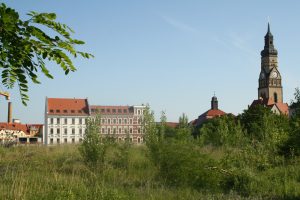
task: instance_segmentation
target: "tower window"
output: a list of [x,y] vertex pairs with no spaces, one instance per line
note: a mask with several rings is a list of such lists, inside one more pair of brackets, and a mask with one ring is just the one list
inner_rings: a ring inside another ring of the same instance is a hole
[[278,99],[276,91],[274,94],[274,102],[277,103],[278,103]]

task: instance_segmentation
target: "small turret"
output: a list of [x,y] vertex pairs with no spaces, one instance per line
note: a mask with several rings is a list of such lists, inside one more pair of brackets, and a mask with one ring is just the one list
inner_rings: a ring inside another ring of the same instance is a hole
[[211,104],[211,109],[214,110],[218,110],[218,101],[216,96],[215,95],[212,97]]

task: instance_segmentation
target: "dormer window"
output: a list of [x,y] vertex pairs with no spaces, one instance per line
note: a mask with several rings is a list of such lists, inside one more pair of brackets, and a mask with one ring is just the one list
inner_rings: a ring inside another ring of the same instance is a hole
[[50,109],[50,113],[53,113],[55,111],[52,109]]
[[57,109],[56,112],[59,113],[60,113],[60,110]]

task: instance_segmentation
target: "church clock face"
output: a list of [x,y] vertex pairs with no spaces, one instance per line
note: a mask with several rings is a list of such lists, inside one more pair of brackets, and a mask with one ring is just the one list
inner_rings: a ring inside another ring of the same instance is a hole
[[278,77],[278,73],[275,71],[274,70],[271,74],[271,78],[277,78]]

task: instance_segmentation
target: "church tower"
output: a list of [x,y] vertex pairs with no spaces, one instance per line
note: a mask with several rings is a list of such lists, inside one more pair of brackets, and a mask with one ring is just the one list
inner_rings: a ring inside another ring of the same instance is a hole
[[277,57],[278,53],[274,46],[273,40],[273,36],[270,30],[270,26],[268,23],[268,30],[266,36],[265,34],[264,48],[261,52],[261,71],[259,77],[258,98],[261,98],[274,101],[274,103],[283,103],[283,97],[281,81],[281,76],[278,69],[278,64]]

